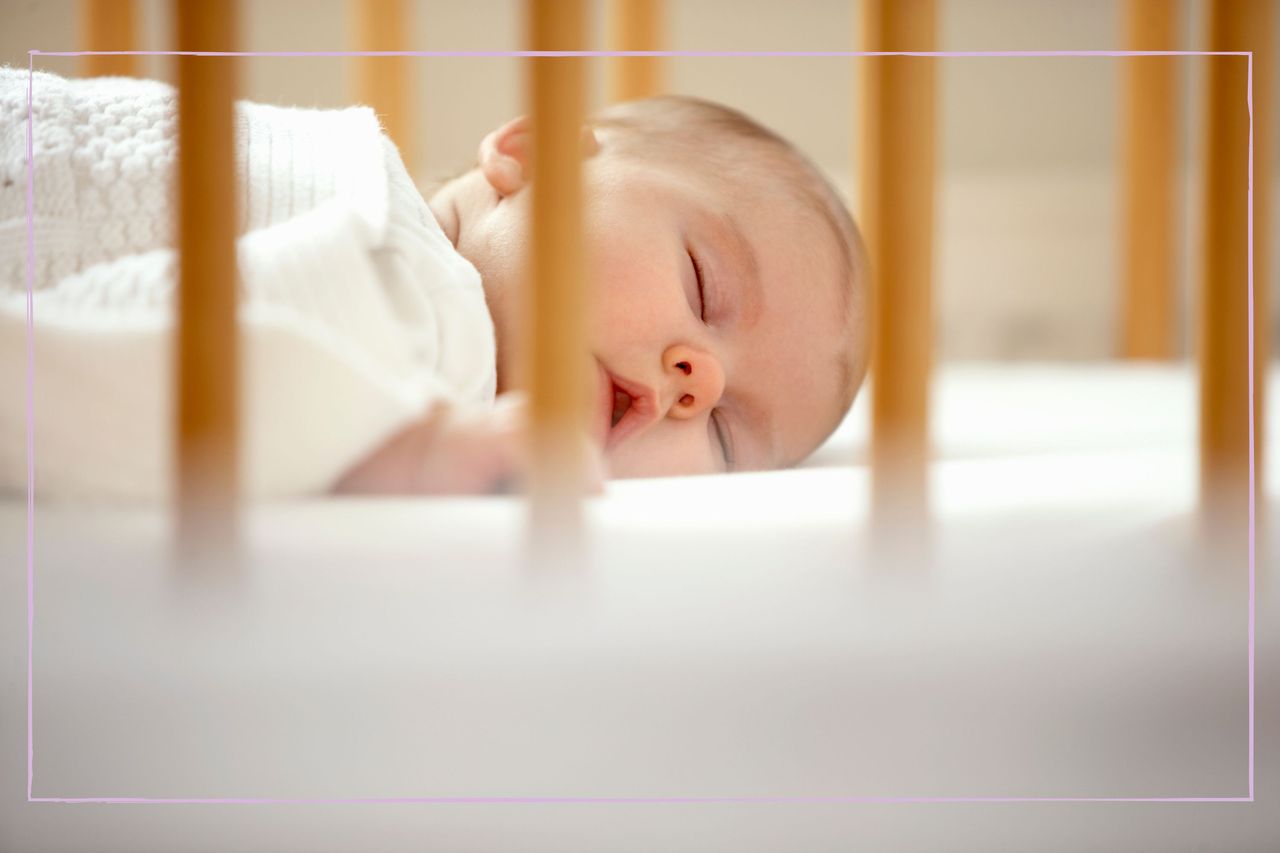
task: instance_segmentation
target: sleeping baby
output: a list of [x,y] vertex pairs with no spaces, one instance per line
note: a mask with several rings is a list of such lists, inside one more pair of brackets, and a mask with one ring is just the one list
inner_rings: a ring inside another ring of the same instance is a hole
[[[244,488],[252,497],[284,497],[337,491],[410,494],[488,492],[517,480],[524,464],[523,401],[518,391],[530,206],[528,121],[518,117],[482,138],[475,167],[422,196],[370,109],[306,110],[237,103],[236,163],[240,182],[239,260]],[[583,131],[584,220],[589,278],[588,344],[593,408],[583,426],[599,472],[626,477],[769,469],[793,465],[814,450],[844,417],[864,377],[867,360],[867,273],[858,230],[830,184],[793,146],[737,111],[690,97],[663,97],[614,105],[591,117]],[[27,70],[0,69],[0,363],[7,391],[0,406],[0,475],[9,493],[26,489],[26,346],[31,345],[37,495],[160,499],[169,489],[172,312],[176,273],[172,192],[176,103],[174,90],[160,82],[107,78],[74,81],[39,72],[33,80],[34,240],[33,337],[27,342]]]

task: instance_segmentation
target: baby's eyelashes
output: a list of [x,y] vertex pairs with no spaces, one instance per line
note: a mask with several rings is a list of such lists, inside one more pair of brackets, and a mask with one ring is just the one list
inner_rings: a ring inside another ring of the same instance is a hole
[[688,253],[694,271],[697,293],[697,302],[699,318],[703,323],[707,323],[707,314],[705,284],[702,267],[695,253],[691,247]]
[[717,454],[723,464],[723,470],[730,473],[735,469],[733,448],[730,434],[727,423],[723,414],[719,409],[714,409],[711,414],[709,422],[714,438],[713,452]]
[[700,269],[691,247],[686,244],[685,251],[684,265],[680,272],[680,278],[691,313],[701,321],[705,323],[704,295]]

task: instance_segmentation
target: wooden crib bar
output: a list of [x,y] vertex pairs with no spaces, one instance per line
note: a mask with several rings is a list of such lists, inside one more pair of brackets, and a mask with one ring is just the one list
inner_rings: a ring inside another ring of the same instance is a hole
[[[1178,295],[1174,276],[1177,182],[1176,80],[1180,58],[1143,56],[1124,59],[1120,122],[1122,161],[1120,308],[1120,354],[1133,359],[1172,359],[1176,354],[1175,330]],[[1178,3],[1174,0],[1127,0],[1122,9],[1125,47],[1130,50],[1172,50],[1177,46]]]
[[[178,546],[188,554],[224,550],[235,542],[238,481],[238,384],[239,364],[236,319],[237,273],[235,254],[236,208],[236,179],[233,138],[236,58],[179,56],[178,61],[178,237],[180,262],[175,345],[176,418],[175,503]],[[176,42],[180,50],[234,50],[238,3],[221,0],[175,0]]]
[[[1203,240],[1204,250],[1199,299],[1200,411],[1200,500],[1203,525],[1211,545],[1223,549],[1232,562],[1241,557],[1246,537],[1249,458],[1247,315],[1248,244],[1249,116],[1245,101],[1248,61],[1245,57],[1213,57],[1206,59],[1207,90]],[[1254,400],[1253,435],[1256,471],[1262,472],[1266,374],[1269,346],[1268,249],[1271,97],[1270,68],[1275,10],[1271,0],[1213,0],[1209,6],[1208,50],[1255,50],[1252,91],[1254,150]],[[1265,494],[1260,475],[1255,483],[1255,498],[1261,511]],[[1259,525],[1267,514],[1258,512]]]
[[[84,50],[100,50],[125,51],[138,49],[137,32],[137,5],[135,0],[81,0],[80,15],[80,41]],[[80,58],[82,75],[87,76],[139,76],[139,57],[131,55],[88,55]]]
[[[370,57],[351,57],[353,94],[356,102],[373,107],[387,133],[396,144],[406,165],[412,173],[417,157],[416,138],[410,92],[411,56],[374,56]],[[352,23],[354,49],[360,51],[400,51],[409,49],[412,18],[409,0],[350,0],[348,9]]]
[[[533,128],[532,161],[531,289],[527,328],[531,328],[528,362],[532,465],[528,486],[535,559],[550,547],[572,560],[581,524],[581,492],[585,455],[581,431],[586,423],[587,389],[595,374],[588,372],[585,317],[585,276],[582,233],[581,134],[585,116],[586,60],[581,58],[532,58],[528,61],[529,95]],[[528,39],[531,50],[581,50],[587,43],[585,0],[530,0],[527,7]]]
[[[616,51],[631,50],[653,51],[662,49],[665,15],[664,0],[609,0],[607,11],[607,49]],[[658,57],[611,57],[607,65],[607,100],[615,102],[652,97],[664,91],[663,60]]]
[[[894,537],[927,521],[928,399],[933,330],[932,289],[935,134],[935,59],[918,57],[877,57],[862,59],[862,157],[860,165],[863,227],[872,266],[874,311],[872,360],[871,505],[873,530]],[[864,49],[933,51],[935,42],[935,9],[933,0],[867,0],[863,4]]]

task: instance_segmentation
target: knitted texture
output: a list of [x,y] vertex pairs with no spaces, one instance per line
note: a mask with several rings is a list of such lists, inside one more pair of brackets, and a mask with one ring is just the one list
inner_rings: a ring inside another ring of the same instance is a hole
[[[472,404],[492,402],[495,381],[493,330],[476,270],[452,248],[369,109],[304,110],[240,102],[236,104],[235,151],[239,191],[239,317],[242,334],[243,421],[247,489],[251,495],[280,496],[321,492],[353,462],[440,397]],[[170,431],[170,344],[177,265],[173,179],[176,156],[176,93],[164,83],[120,78],[69,80],[37,71],[33,79],[35,371],[43,494],[160,498],[167,493]],[[0,69],[0,364],[9,389],[20,385],[27,296],[27,70]],[[13,393],[0,406],[0,489],[24,486],[21,396]]]
[[[173,163],[174,100],[168,87],[148,81],[85,81],[73,91],[68,82],[49,74],[36,73],[33,88],[40,93],[33,101],[34,152],[39,168],[35,213],[37,224],[36,286],[40,289],[98,262],[167,245],[173,233],[165,182]],[[5,282],[23,282],[26,244],[27,74],[16,69],[0,69],[0,157],[0,274]]]
[[[115,77],[71,81],[38,71],[34,75],[32,110],[35,169],[36,289],[43,289],[95,264],[174,245],[173,171],[176,159],[176,91],[157,81]],[[239,228],[240,233],[285,221],[336,196],[348,201],[373,230],[373,243],[380,241],[386,220],[386,179],[377,120],[369,108],[342,110],[299,110],[241,102],[236,105],[236,165],[240,187]],[[4,67],[0,76],[0,214],[0,281],[25,281],[26,228],[28,72]]]

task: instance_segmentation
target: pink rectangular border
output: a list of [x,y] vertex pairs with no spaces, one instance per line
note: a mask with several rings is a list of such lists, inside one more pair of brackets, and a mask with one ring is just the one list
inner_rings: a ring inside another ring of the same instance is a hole
[[[660,803],[824,803],[906,804],[913,803],[1250,803],[1255,801],[1255,697],[1256,579],[1254,387],[1254,213],[1253,51],[1178,51],[1074,50],[1036,51],[469,51],[51,51],[29,50],[27,228],[27,372],[26,395],[27,433],[27,628],[28,650],[27,685],[27,803],[169,804],[174,805],[207,804],[267,805],[284,804],[570,803],[593,804]],[[33,107],[34,56],[120,55],[283,57],[394,56],[439,57],[738,57],[742,58],[915,56],[922,57],[1126,57],[1149,56],[1245,56],[1248,60],[1246,93],[1249,121],[1248,198],[1248,294],[1249,540],[1248,686],[1249,708],[1248,796],[1238,797],[971,797],[808,796],[780,797],[434,797],[372,798],[245,798],[33,797],[34,749],[33,718],[34,533],[33,312],[35,261]]]

